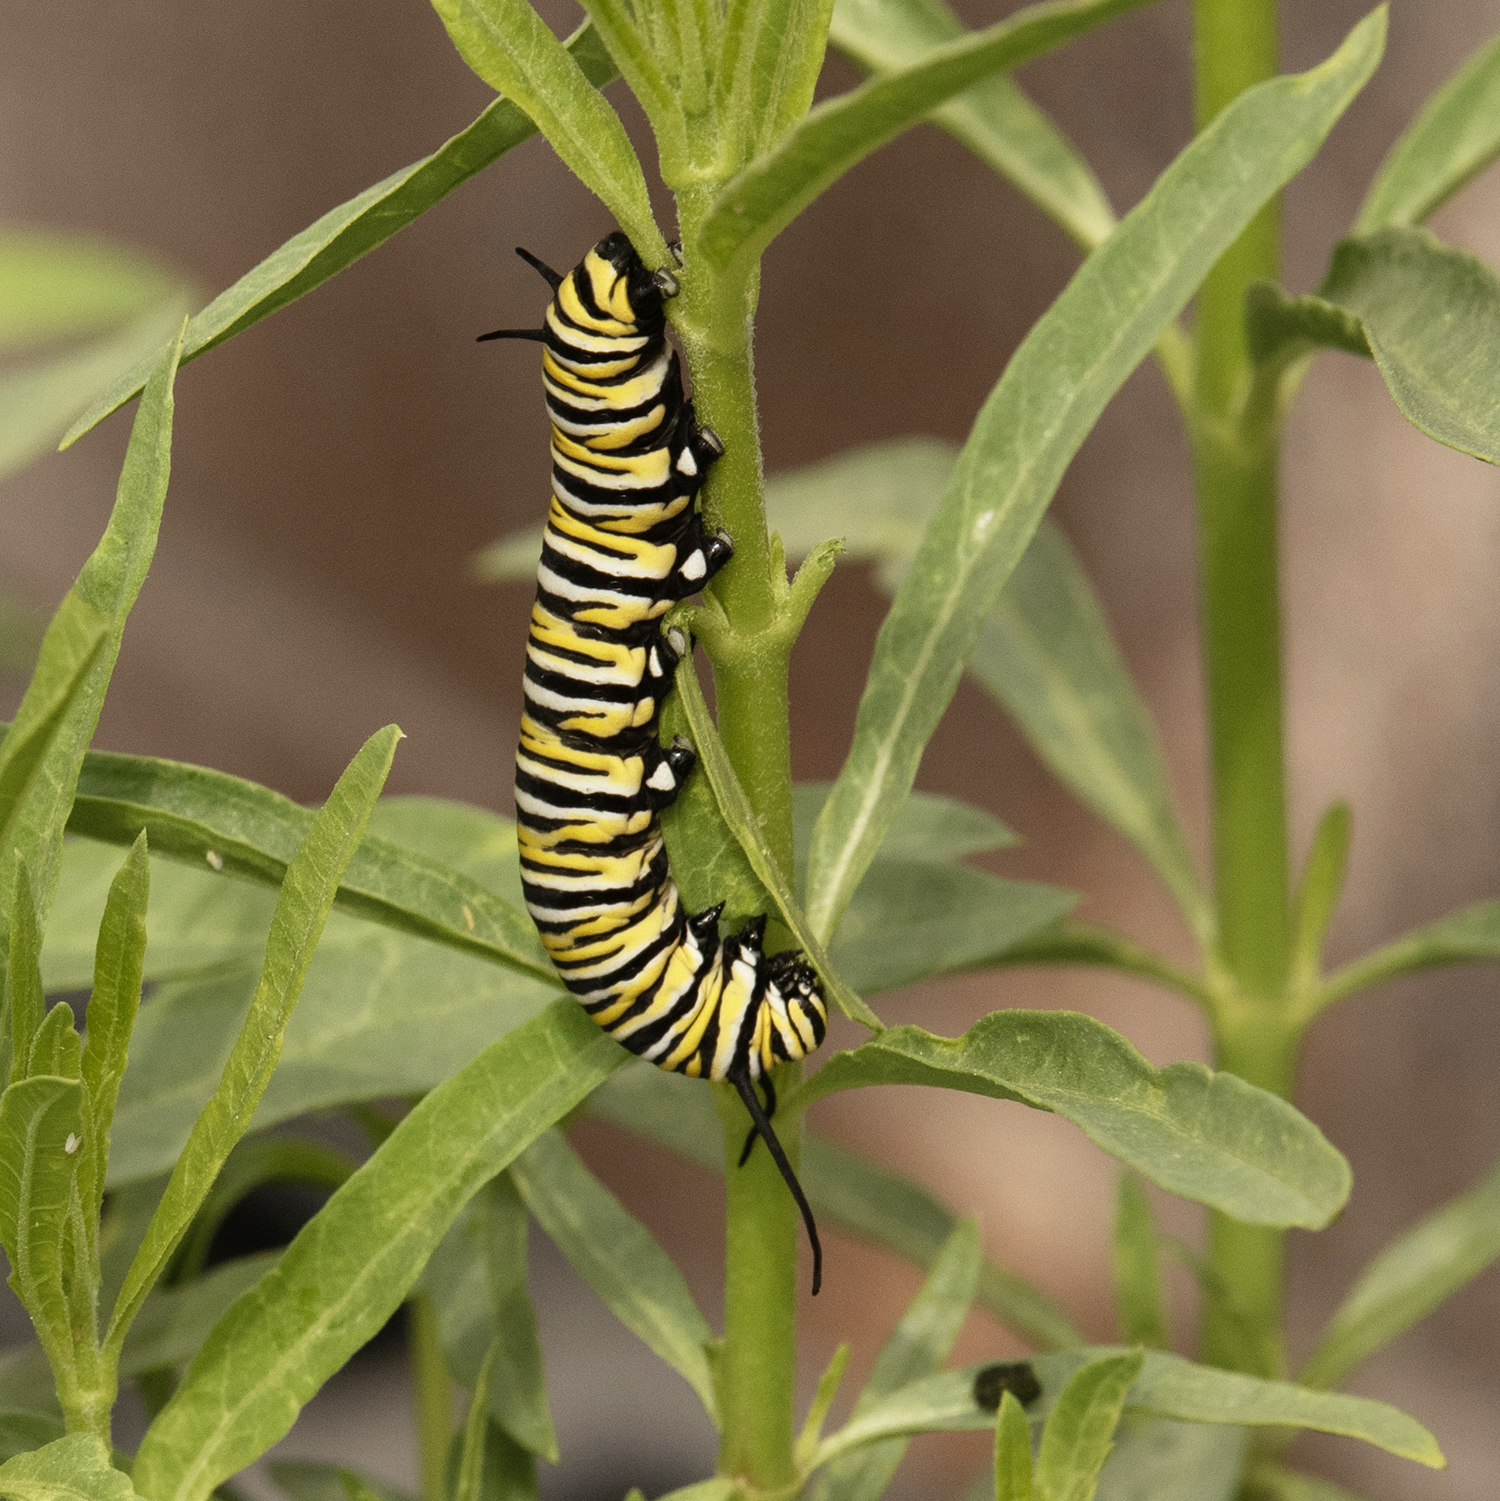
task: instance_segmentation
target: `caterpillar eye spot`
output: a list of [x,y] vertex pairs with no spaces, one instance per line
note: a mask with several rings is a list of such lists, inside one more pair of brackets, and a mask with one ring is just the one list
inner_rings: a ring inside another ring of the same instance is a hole
[[[656,621],[712,578],[733,552],[727,534],[708,535],[693,503],[708,467],[725,447],[711,430],[695,428],[676,359],[667,358],[661,298],[679,291],[671,270],[648,271],[623,233],[602,240],[555,288],[546,317],[548,362],[571,373],[567,386],[549,380],[544,389],[553,433],[555,506],[549,516],[528,648],[515,800],[525,902],[566,986],[606,1032],[631,1051],[665,1070],[733,1084],[802,1213],[814,1254],[813,1292],[821,1280],[821,1252],[811,1210],[770,1123],[776,1104],[768,1073],[778,1062],[802,1058],[822,1044],[827,1007],[820,987],[799,955],[764,955],[764,917],[721,940],[718,907],[687,913],[671,875],[662,838],[661,811],[689,776],[696,755],[680,737],[643,779],[642,761],[659,737],[661,681],[673,659],[651,643]],[[773,984],[804,996],[797,1016],[770,1003]],[[666,643],[679,660],[692,650],[687,631],[671,626]]]
[[998,1412],[1004,1392],[1009,1391],[1025,1407],[1036,1401],[1042,1393],[1042,1386],[1030,1362],[1019,1361],[993,1364],[982,1369],[976,1374],[973,1385],[973,1397],[977,1406],[987,1411]]

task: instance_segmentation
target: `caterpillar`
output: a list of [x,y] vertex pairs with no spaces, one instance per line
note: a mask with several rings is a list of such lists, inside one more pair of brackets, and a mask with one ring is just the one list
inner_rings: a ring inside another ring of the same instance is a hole
[[699,591],[733,555],[728,534],[707,532],[693,502],[724,445],[697,422],[666,334],[664,300],[679,290],[671,271],[650,272],[623,232],[602,239],[566,277],[518,249],[554,289],[541,330],[496,330],[480,339],[523,338],[541,342],[546,403],[551,425],[552,491],[527,648],[515,789],[522,882],[527,907],[563,983],[600,1027],[634,1053],[665,1070],[732,1083],[753,1120],[740,1165],[763,1138],[802,1215],[814,1255],[813,1292],[821,1285],[821,1249],[811,1209],[769,1121],[777,1105],[770,1069],[816,1050],[826,1033],[826,1005],[816,973],[801,952],[764,954],[764,915],[720,939],[722,904],[687,913],[669,868],[660,819],[696,763],[690,741],[661,746],[657,724],[678,663],[691,648],[684,632],[660,628],[671,606]]

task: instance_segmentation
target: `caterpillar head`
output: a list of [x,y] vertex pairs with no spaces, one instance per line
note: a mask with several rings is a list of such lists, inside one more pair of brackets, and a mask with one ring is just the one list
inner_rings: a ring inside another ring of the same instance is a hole
[[664,289],[657,276],[646,267],[623,231],[616,230],[598,243],[585,261],[583,269],[593,278],[595,295],[600,307],[621,318],[651,331],[664,323],[663,300],[671,291]]

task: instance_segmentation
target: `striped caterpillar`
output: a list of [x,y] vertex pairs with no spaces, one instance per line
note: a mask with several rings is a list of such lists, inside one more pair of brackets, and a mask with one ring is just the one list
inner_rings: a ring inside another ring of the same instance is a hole
[[562,980],[598,1025],[631,1051],[666,1070],[734,1084],[753,1121],[740,1164],[763,1138],[802,1213],[814,1254],[813,1292],[821,1285],[821,1249],[810,1208],[768,1120],[777,1107],[770,1069],[816,1050],[826,1033],[826,1005],[817,976],[801,952],[763,953],[764,915],[722,940],[717,928],[724,903],[688,914],[668,866],[660,819],[696,762],[688,740],[659,745],[659,711],[689,644],[683,631],[661,632],[661,616],[710,581],[733,553],[726,533],[707,534],[693,502],[723,444],[699,426],[683,390],[677,354],[666,343],[663,301],[678,290],[670,271],[649,272],[623,232],[600,241],[566,277],[519,250],[554,288],[541,330],[499,330],[481,337],[540,341],[551,438],[553,491],[529,632],[515,792],[523,889],[528,909]]

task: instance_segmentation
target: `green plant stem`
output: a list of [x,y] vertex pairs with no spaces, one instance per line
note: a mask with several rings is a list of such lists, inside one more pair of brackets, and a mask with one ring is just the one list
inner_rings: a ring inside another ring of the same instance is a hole
[[419,1293],[407,1301],[407,1337],[416,1409],[421,1495],[424,1501],[444,1501],[446,1490],[446,1471],[448,1451],[454,1431],[452,1385],[444,1361],[436,1312],[428,1296]]
[[[1300,1030],[1287,1016],[1290,889],[1286,830],[1277,536],[1279,418],[1274,404],[1250,401],[1253,384],[1244,335],[1244,293],[1254,279],[1280,280],[1280,198],[1270,201],[1211,271],[1198,295],[1195,410],[1191,423],[1201,549],[1202,622],[1212,763],[1214,859],[1220,947],[1212,962],[1227,974],[1230,993],[1215,1009],[1215,1065],[1287,1098],[1292,1091]],[[1209,1265],[1234,1296],[1233,1316],[1207,1311],[1201,1338],[1205,1361],[1268,1376],[1280,1371],[1284,1272],[1284,1232],[1237,1223],[1217,1213],[1210,1216]],[[1196,113],[1200,130],[1244,90],[1276,74],[1278,54],[1276,0],[1194,0]]]
[[[682,295],[670,306],[687,358],[698,420],[715,431],[726,446],[703,494],[706,521],[727,531],[734,540],[735,556],[713,585],[711,610],[722,611],[722,626],[711,639],[718,725],[724,746],[776,859],[790,872],[793,852],[787,671],[796,626],[789,623],[784,563],[767,534],[752,354],[753,317],[758,293],[758,269],[745,277],[716,278],[692,256],[698,206],[690,192],[678,196],[686,258]],[[744,1106],[731,1087],[714,1089],[725,1134],[727,1191],[725,1323],[718,1378],[722,1428],[720,1471],[761,1492],[785,1488],[793,1478],[797,1247],[799,1230],[796,1209],[765,1148],[757,1149],[743,1169],[737,1166],[749,1122]],[[797,1121],[783,1117],[776,1124],[789,1159],[797,1163]],[[800,1070],[779,1070],[778,1089],[792,1088]],[[772,951],[788,937],[774,922],[766,940]]]

